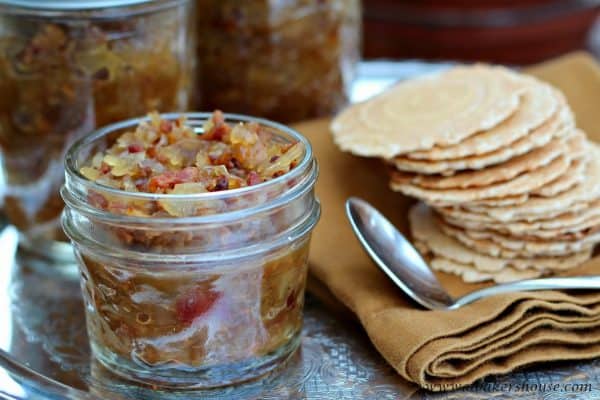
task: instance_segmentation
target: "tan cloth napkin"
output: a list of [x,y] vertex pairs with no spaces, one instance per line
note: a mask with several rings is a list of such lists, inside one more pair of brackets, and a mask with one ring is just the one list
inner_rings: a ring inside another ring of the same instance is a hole
[[[378,161],[358,158],[339,152],[332,143],[326,119],[301,124],[296,127],[312,141],[321,170],[317,191],[322,203],[322,218],[314,233],[310,260],[312,277],[360,320],[375,347],[402,377],[430,390],[450,390],[488,375],[505,373],[529,364],[550,360],[587,359],[600,356],[600,292],[533,292],[502,295],[480,301],[455,311],[426,311],[414,305],[374,266],[353,235],[344,213],[344,202],[350,196],[360,196],[372,203],[405,232],[407,227],[407,210],[412,200],[388,189],[386,173]],[[583,53],[577,53],[533,68],[528,71],[554,84],[564,91],[576,114],[578,123],[593,139],[600,141],[600,69],[590,57]],[[465,284],[454,276],[439,274],[441,281],[452,295],[461,295],[485,285]],[[600,256],[570,273],[577,274],[600,274]],[[336,299],[325,299],[330,303]]]

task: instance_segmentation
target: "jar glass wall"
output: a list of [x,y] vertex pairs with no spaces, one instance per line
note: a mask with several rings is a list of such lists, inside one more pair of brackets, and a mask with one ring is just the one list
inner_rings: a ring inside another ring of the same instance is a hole
[[278,1],[256,0],[197,0],[199,63],[201,67],[202,102],[200,108],[207,109],[221,108],[229,111],[261,116],[283,122],[289,122],[336,113],[347,101],[354,71],[360,55],[361,18],[359,0],[294,0]]
[[[78,170],[99,150],[106,148],[117,132],[136,126],[138,119],[104,128],[75,145],[66,157],[66,182],[62,192],[67,205],[63,217],[64,230],[73,242],[81,270],[81,283],[86,310],[88,332],[94,356],[105,366],[126,378],[163,387],[198,388],[218,386],[245,381],[269,372],[286,360],[299,345],[310,236],[319,216],[320,208],[314,194],[317,169],[309,143],[297,133],[279,124],[239,116],[225,115],[227,122],[257,121],[282,143],[301,143],[304,150],[296,167],[283,175],[256,185],[216,192],[185,194],[160,194],[123,191],[87,180]],[[142,210],[158,202],[168,209],[186,210],[186,216],[123,214],[121,210]],[[187,123],[200,131],[209,114],[187,114]],[[178,115],[163,116],[175,121]]]
[[[83,134],[90,133],[96,127],[124,119],[142,115],[151,110],[170,111],[184,110],[189,106],[195,63],[193,51],[195,41],[190,14],[194,4],[187,0],[174,0],[114,2],[114,7],[82,9],[89,2],[62,1],[55,4],[73,5],[67,9],[49,9],[54,2],[0,0],[0,122],[1,167],[5,184],[4,197],[4,211],[11,223],[15,224],[22,235],[21,244],[34,251],[56,256],[57,247],[52,244],[66,239],[58,223],[63,204],[58,193],[63,180],[63,159],[68,145]],[[11,3],[24,3],[21,8]],[[122,4],[137,3],[127,7]]]

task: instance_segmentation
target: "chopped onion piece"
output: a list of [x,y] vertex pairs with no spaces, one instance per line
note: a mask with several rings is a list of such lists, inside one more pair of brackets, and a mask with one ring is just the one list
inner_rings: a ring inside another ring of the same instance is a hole
[[95,181],[101,176],[101,174],[99,170],[89,167],[83,167],[80,169],[80,173],[85,177],[90,180]]
[[303,154],[304,150],[301,143],[296,143],[287,150],[284,154],[277,158],[274,162],[270,162],[264,163],[256,169],[263,175],[267,176],[271,176],[278,173],[285,173],[289,171],[294,165],[298,163]]

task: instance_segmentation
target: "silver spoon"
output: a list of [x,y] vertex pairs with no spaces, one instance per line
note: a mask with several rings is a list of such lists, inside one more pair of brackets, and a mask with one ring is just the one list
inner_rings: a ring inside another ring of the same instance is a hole
[[456,309],[480,299],[503,293],[511,292],[541,290],[590,289],[600,290],[600,276],[594,276],[559,278],[551,278],[524,280],[493,286],[472,292],[458,299],[453,299],[443,288],[433,272],[413,246],[388,220],[366,201],[356,198],[349,198],[346,203],[346,212],[355,233],[362,245],[373,260],[386,275],[412,299],[427,309],[436,310],[447,310]]

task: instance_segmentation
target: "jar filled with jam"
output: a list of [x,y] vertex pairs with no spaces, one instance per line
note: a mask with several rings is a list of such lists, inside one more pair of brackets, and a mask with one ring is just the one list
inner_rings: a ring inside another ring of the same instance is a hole
[[49,1],[35,0],[0,0],[0,128],[1,168],[4,180],[4,211],[9,221],[20,230],[23,247],[54,257],[72,254],[58,223],[63,204],[58,192],[63,182],[63,160],[67,147],[77,138],[111,122],[142,115],[152,110],[173,111],[188,109],[191,98],[195,65],[192,11],[194,7],[192,0],[126,0],[122,1],[78,0]]
[[266,120],[216,112],[212,114],[199,113],[151,115],[147,118],[129,120],[107,126],[75,143],[66,156],[66,181],[62,194],[67,205],[63,217],[63,227],[73,243],[79,265],[89,340],[94,358],[109,370],[126,379],[144,383],[158,389],[198,389],[240,383],[266,374],[284,363],[299,346],[308,263],[310,237],[320,214],[320,206],[314,191],[318,168],[309,141],[291,128]]
[[265,117],[284,122],[291,122],[335,113],[348,101],[349,88],[360,53],[360,0],[197,0],[199,63],[201,67],[202,102],[199,108],[206,109],[221,108],[230,111]]

